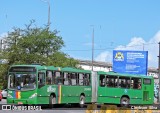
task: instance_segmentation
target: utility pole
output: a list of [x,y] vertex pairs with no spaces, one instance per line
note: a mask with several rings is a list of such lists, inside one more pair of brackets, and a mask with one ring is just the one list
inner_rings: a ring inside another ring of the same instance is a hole
[[48,2],[48,30],[50,27],[50,0],[48,0],[47,4]]
[[93,72],[93,68],[94,58],[94,26],[92,24],[93,29],[92,36],[92,70]]
[[158,103],[160,103],[160,42],[158,43],[159,45],[159,50],[158,63],[158,72],[159,84],[159,90],[158,93],[159,91],[158,98]]
[[47,2],[48,6],[48,31],[50,27],[50,0],[42,0],[40,1]]

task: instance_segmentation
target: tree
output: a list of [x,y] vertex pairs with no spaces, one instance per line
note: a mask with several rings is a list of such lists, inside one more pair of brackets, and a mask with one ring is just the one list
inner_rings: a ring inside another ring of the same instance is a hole
[[[52,31],[48,31],[48,27],[47,26],[43,28],[39,27],[33,27],[33,25],[34,21],[31,21],[30,24],[25,26],[25,29],[15,28],[14,28],[12,32],[9,32],[8,37],[5,38],[5,41],[7,46],[6,48],[3,52],[3,54],[7,54],[4,57],[8,59],[8,63],[9,65],[16,64],[20,64],[25,63],[23,64],[40,63],[44,63],[49,65],[68,66],[73,66],[75,67],[78,62],[72,58],[71,58],[66,54],[60,51],[61,48],[64,47],[64,42],[62,39],[62,37],[58,36],[58,31],[56,30]],[[56,62],[58,62],[58,64],[53,64]]]
[[69,57],[70,56],[60,51],[62,47],[64,47],[65,46],[61,36],[58,36],[58,32],[59,33],[57,30],[51,31],[48,30],[48,26],[42,27],[38,27],[34,25],[34,21],[30,21],[30,23],[29,25],[25,25],[25,28],[23,29],[14,27],[12,32],[9,32],[7,37],[4,37],[3,39],[5,43],[5,47],[0,53],[0,58],[3,59],[7,59],[7,66],[3,66],[7,68],[5,68],[0,72],[1,76],[5,74],[7,71],[9,66],[15,64],[24,64],[41,63],[41,64],[57,66],[62,67],[68,66],[72,67],[76,67],[78,63],[78,61],[74,59]]

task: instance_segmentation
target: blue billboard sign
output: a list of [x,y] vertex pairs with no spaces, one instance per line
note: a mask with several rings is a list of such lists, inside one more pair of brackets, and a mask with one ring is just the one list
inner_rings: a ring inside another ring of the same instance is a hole
[[117,50],[113,50],[113,71],[116,72],[123,73],[136,74],[140,74],[147,75],[148,61],[148,51],[131,51]]

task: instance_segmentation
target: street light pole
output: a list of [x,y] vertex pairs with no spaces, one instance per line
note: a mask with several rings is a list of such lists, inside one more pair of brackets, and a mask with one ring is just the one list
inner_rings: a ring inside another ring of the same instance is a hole
[[91,25],[93,27],[92,38],[92,70],[93,72],[93,68],[94,56],[94,27],[95,26]]
[[40,1],[47,2],[48,6],[48,30],[50,27],[50,0],[42,0]]

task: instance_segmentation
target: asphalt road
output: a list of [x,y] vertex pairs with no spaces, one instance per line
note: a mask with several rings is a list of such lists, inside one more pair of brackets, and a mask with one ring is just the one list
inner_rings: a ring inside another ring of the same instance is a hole
[[[10,111],[6,110],[0,110],[0,113],[22,113],[20,112],[27,113],[55,113],[53,112],[60,113],[86,113],[87,111],[86,112],[87,107],[79,109],[81,108],[77,107],[65,106],[58,107],[60,106],[57,107],[52,109],[46,108],[42,108],[42,110],[22,110],[24,111],[20,110],[14,110],[16,111],[12,110],[13,111],[9,110]],[[153,105],[153,107],[157,107],[158,110],[154,111],[154,113],[160,113],[160,106],[158,103],[157,105]],[[1,104],[4,105],[2,104],[6,105],[6,99],[2,99],[4,100],[0,101],[0,106]],[[139,109],[141,106],[139,107],[138,105]]]

